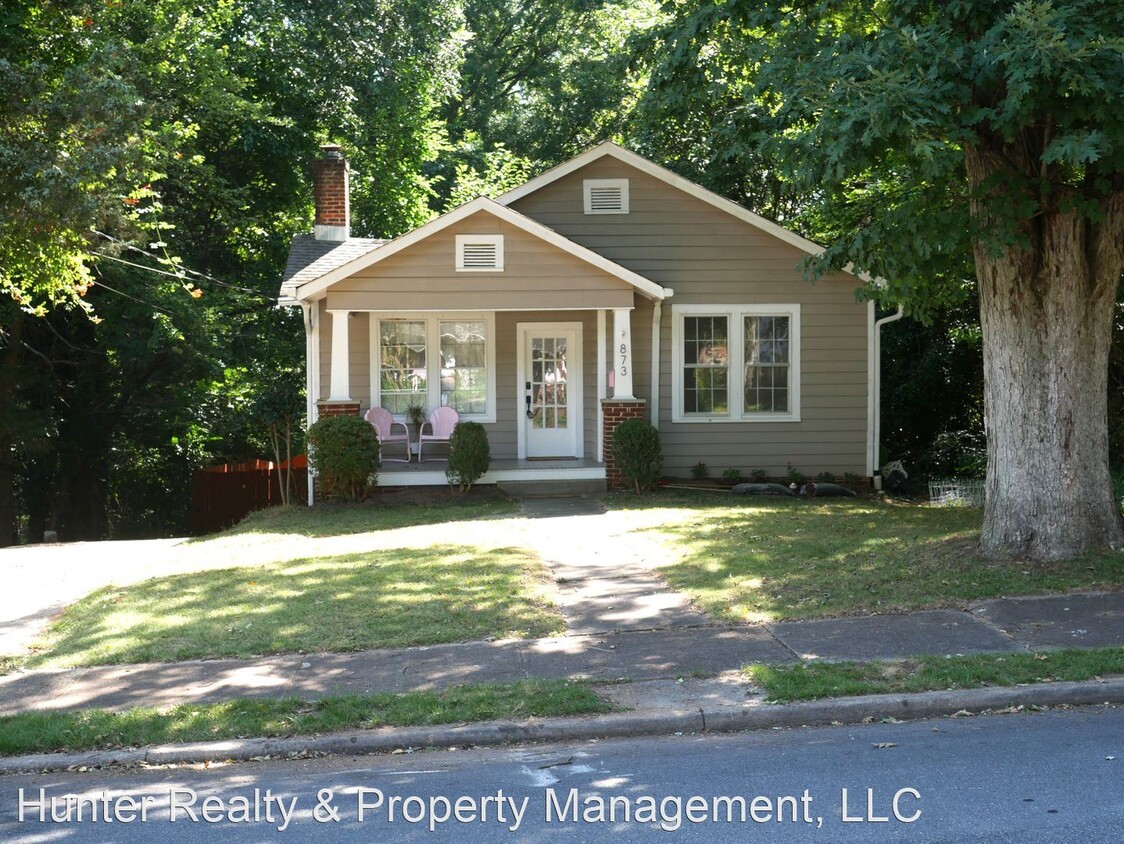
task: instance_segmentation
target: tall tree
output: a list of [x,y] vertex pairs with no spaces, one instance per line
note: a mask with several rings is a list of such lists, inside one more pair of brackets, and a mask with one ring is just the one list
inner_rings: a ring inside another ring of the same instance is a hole
[[998,558],[1067,559],[1093,548],[1124,548],[1124,527],[1109,479],[1106,411],[1108,359],[1114,304],[1124,265],[1124,111],[1116,106],[1124,83],[1124,19],[1117,5],[1092,0],[997,2],[990,0],[774,0],[734,0],[716,5],[692,1],[679,6],[684,26],[727,27],[740,33],[747,49],[733,70],[746,78],[746,108],[767,108],[768,131],[761,141],[800,191],[836,206],[861,208],[855,227],[830,248],[821,266],[847,263],[889,280],[879,295],[907,302],[921,313],[957,294],[956,266],[970,253],[978,284],[984,356],[985,410],[988,446],[987,499],[981,549]]
[[[15,0],[0,13],[0,177],[0,288],[16,297],[0,303],[0,545],[13,540],[17,506],[22,529],[33,538],[52,527],[69,539],[182,531],[186,526],[186,480],[200,463],[269,455],[271,449],[257,407],[264,391],[289,387],[287,401],[303,389],[297,364],[304,351],[300,317],[274,310],[273,300],[291,235],[312,224],[308,166],[322,141],[344,143],[355,159],[354,229],[361,234],[396,234],[427,219],[432,188],[420,172],[440,140],[433,114],[456,82],[460,4],[454,0],[351,0],[313,5],[301,0],[236,0],[208,5],[180,0]],[[264,385],[259,377],[264,348],[274,374],[295,374],[292,384]],[[79,311],[52,306],[62,302],[94,308],[99,324]]]

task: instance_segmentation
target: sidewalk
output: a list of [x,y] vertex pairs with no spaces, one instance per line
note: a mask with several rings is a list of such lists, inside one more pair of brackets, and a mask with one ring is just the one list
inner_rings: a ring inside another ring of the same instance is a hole
[[[121,710],[136,706],[169,706],[179,703],[210,703],[242,697],[294,696],[311,700],[330,695],[426,690],[464,683],[508,683],[530,678],[661,681],[733,672],[750,662],[791,663],[798,660],[889,659],[919,654],[1015,652],[1064,647],[1124,647],[1124,591],[1031,598],[1002,598],[983,602],[969,611],[933,610],[901,615],[866,616],[764,625],[671,627],[521,641],[481,642],[343,654],[280,655],[250,660],[216,660],[22,672],[0,677],[0,716],[30,710],[97,708]],[[625,691],[637,706],[643,685]]]

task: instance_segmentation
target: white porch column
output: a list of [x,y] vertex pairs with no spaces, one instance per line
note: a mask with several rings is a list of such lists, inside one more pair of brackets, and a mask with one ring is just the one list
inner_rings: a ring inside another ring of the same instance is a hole
[[329,310],[332,317],[331,327],[332,335],[331,347],[332,353],[330,364],[330,393],[328,401],[351,401],[349,390],[349,375],[350,371],[349,350],[349,311]]
[[613,399],[634,399],[633,388],[633,368],[630,319],[630,309],[613,309],[613,339],[612,348],[614,375]]

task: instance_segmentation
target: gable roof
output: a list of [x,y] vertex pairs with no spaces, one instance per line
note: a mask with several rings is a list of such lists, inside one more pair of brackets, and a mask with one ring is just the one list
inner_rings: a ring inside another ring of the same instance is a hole
[[610,141],[604,141],[584,153],[497,197],[496,202],[506,206],[562,178],[603,157],[609,156],[666,183],[811,255],[818,255],[825,251],[823,247],[713,192]]
[[296,302],[296,291],[300,286],[367,254],[388,241],[364,238],[349,238],[343,242],[319,240],[310,234],[298,234],[292,238],[279,296],[280,304]]
[[[479,197],[391,241],[364,241],[374,245],[349,257],[347,252],[325,254],[322,267],[316,262],[295,272],[282,286],[282,296],[289,294],[289,302],[308,299],[322,292],[336,282],[375,264],[432,235],[478,212],[486,212],[624,281],[652,299],[663,299],[671,296],[674,292],[565,237],[557,232],[508,207],[486,197]],[[346,247],[350,240],[336,246]],[[290,254],[290,265],[295,262]]]

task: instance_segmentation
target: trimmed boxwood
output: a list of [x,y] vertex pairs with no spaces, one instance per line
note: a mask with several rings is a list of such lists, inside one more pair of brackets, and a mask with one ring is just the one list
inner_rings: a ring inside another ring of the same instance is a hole
[[462,491],[467,491],[484,475],[490,463],[490,448],[484,427],[478,422],[459,422],[455,427],[450,439],[446,475],[450,485],[456,486]]
[[320,418],[308,429],[309,460],[318,480],[320,492],[325,497],[353,501],[364,500],[376,482],[380,459],[380,444],[373,426],[358,416],[340,415]]
[[637,492],[644,492],[653,490],[662,474],[663,462],[658,430],[641,419],[630,419],[621,423],[614,431],[612,437],[611,449],[616,466],[621,471],[624,482]]

